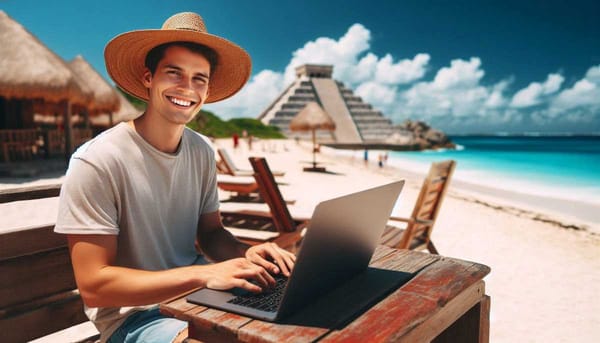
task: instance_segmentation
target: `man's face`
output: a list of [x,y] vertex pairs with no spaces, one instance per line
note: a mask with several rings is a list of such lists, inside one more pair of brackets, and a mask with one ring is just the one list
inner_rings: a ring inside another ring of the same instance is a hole
[[143,79],[144,86],[149,88],[149,99],[148,108],[157,113],[164,119],[173,124],[186,124],[191,121],[202,106],[208,95],[208,87],[210,71],[210,64],[204,56],[179,46],[171,46],[165,50],[164,56],[158,64],[153,76],[148,69],[145,73]]

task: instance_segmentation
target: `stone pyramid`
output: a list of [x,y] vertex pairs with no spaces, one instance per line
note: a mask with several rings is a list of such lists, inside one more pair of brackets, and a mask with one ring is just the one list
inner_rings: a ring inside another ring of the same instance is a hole
[[392,134],[393,128],[391,120],[383,116],[381,112],[376,110],[369,104],[364,102],[361,97],[354,95],[353,91],[332,78],[333,66],[329,65],[318,65],[306,64],[296,68],[296,80],[283,91],[263,112],[258,118],[265,124],[279,127],[282,133],[289,137],[299,136],[296,132],[292,133],[289,129],[290,120],[310,101],[316,101],[332,118],[336,125],[336,130],[332,132],[322,131],[317,132],[318,142],[356,145],[382,142]]

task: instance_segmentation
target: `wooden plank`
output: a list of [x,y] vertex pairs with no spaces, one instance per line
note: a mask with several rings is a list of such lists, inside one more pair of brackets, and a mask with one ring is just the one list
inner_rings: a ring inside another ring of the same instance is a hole
[[53,184],[34,186],[20,187],[0,190],[0,203],[4,203],[17,201],[32,200],[36,199],[45,198],[58,197],[60,193],[61,185],[60,183],[58,184]]
[[[440,259],[428,265],[416,276],[406,284],[341,331],[332,332],[324,341],[331,342],[346,341],[350,340],[359,341],[380,342],[399,339],[416,327],[420,325],[442,308],[457,295],[479,281],[489,272],[489,267],[469,262],[439,257]],[[410,260],[417,254],[424,253],[411,252]],[[435,255],[423,254],[434,258]]]
[[279,342],[283,343],[290,342],[295,342],[299,343],[304,342],[312,342],[317,340],[328,332],[330,330],[323,328],[269,323],[257,320],[254,320],[240,329],[238,335],[239,340],[243,342],[255,342],[259,343],[264,342]]
[[252,319],[243,316],[214,309],[208,309],[204,311],[196,311],[194,310],[186,312],[187,319],[190,324],[191,331],[194,333],[193,337],[200,339],[207,339],[210,337],[218,338],[219,341],[238,341],[238,334],[239,328],[251,321]]
[[81,299],[78,294],[71,297],[60,302],[56,302],[43,307],[39,308],[0,320],[0,336],[3,342],[25,342],[86,321],[88,320],[83,310],[83,304]]
[[55,249],[68,246],[66,235],[58,234],[53,232],[54,225],[47,225],[45,226],[34,226],[19,228],[13,231],[0,234],[0,260],[3,260],[12,258]]
[[[173,317],[178,318],[182,317],[184,313],[190,310],[199,306],[186,302],[186,296],[198,289],[195,289],[171,299],[164,302],[159,305],[159,309],[162,314]],[[202,309],[206,309],[205,307]]]
[[399,340],[406,342],[431,341],[439,343],[448,342],[454,342],[477,343],[479,339],[480,326],[479,317],[479,303],[484,296],[485,289],[484,282],[480,280],[455,297],[436,312],[420,325],[409,332]]
[[76,285],[71,265],[68,248],[61,248],[56,250],[0,261],[0,294],[0,308],[13,305],[33,299],[64,291],[76,289]]

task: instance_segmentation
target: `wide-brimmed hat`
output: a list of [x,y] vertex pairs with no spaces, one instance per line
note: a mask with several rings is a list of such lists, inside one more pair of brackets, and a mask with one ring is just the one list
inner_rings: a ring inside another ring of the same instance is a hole
[[107,45],[104,52],[107,71],[118,86],[128,93],[143,100],[148,101],[148,91],[142,82],[146,56],[151,49],[165,43],[174,42],[190,42],[203,45],[215,51],[218,61],[215,70],[211,70],[209,85],[209,93],[205,103],[215,102],[230,97],[242,88],[250,76],[251,70],[251,59],[247,52],[237,45],[223,38],[208,33],[203,20],[197,13],[185,12],[176,14],[166,20],[161,29],[140,30],[124,33],[113,38]]

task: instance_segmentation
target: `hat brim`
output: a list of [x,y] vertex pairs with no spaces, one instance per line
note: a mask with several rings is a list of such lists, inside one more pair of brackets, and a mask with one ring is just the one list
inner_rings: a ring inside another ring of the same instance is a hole
[[162,44],[172,42],[191,42],[209,47],[217,53],[218,62],[215,70],[211,72],[209,83],[209,94],[204,103],[211,103],[225,99],[237,93],[249,79],[251,71],[251,59],[247,52],[237,45],[223,38],[206,33],[184,30],[140,30],[121,34],[108,43],[104,51],[106,67],[109,75],[121,89],[142,100],[148,101],[148,91],[141,82],[145,68],[145,57],[151,49]]

